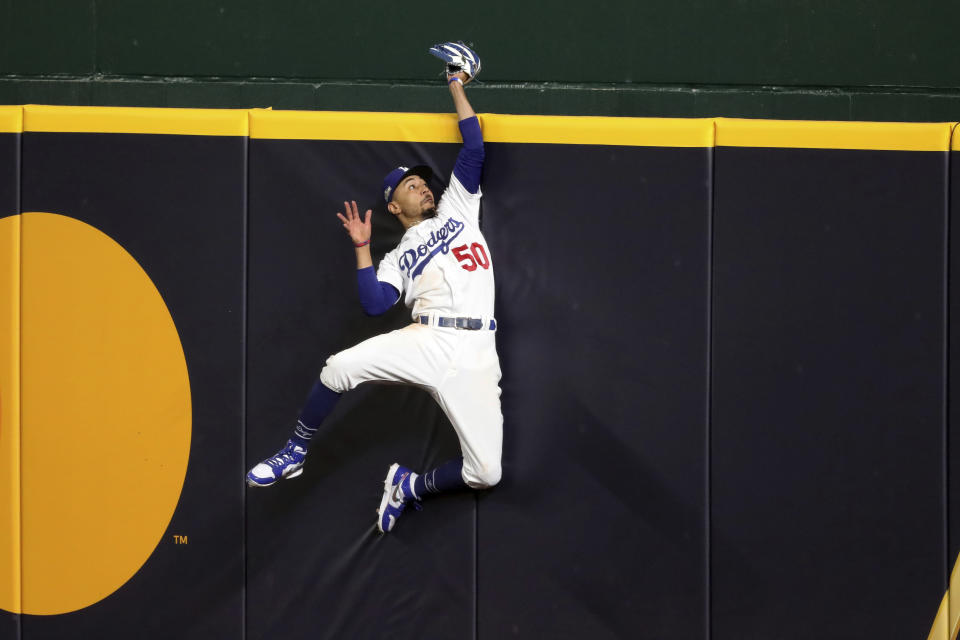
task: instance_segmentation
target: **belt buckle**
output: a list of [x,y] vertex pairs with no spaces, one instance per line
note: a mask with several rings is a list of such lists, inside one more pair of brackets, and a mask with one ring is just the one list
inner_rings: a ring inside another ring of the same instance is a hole
[[483,329],[483,323],[482,319],[471,318],[467,317],[458,317],[456,320],[456,325],[457,329],[471,330],[473,331]]

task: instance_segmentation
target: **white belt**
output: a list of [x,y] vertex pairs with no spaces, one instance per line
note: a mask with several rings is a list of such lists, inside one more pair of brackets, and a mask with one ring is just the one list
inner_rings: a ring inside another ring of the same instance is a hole
[[418,323],[433,326],[466,330],[495,330],[497,327],[496,320],[492,318],[448,317],[433,314],[423,314],[418,316]]

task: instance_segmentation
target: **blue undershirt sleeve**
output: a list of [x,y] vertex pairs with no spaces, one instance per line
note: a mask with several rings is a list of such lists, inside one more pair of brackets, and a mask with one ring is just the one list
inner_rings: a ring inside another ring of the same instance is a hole
[[357,270],[357,278],[360,302],[365,313],[370,316],[377,316],[383,314],[399,300],[400,294],[394,286],[378,280],[373,266]]
[[482,133],[477,116],[473,116],[459,122],[463,145],[458,155],[453,172],[457,179],[471,194],[478,193],[485,154],[484,150]]

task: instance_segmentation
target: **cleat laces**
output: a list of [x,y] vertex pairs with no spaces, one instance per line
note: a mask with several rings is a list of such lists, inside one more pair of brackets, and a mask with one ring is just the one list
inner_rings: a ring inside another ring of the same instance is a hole
[[267,460],[266,463],[273,468],[278,468],[283,466],[288,463],[295,463],[297,462],[293,454],[292,448],[286,448],[275,456]]

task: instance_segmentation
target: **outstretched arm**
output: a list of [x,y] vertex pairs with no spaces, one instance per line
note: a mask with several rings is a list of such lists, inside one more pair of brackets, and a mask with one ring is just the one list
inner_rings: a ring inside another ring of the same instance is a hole
[[480,128],[479,121],[465,94],[464,83],[468,77],[463,71],[448,75],[448,84],[457,113],[462,138],[464,144],[458,156],[454,169],[454,174],[467,191],[474,194],[478,192],[485,154],[483,144],[482,132]]
[[399,292],[390,284],[378,281],[373,265],[369,242],[372,234],[371,220],[372,210],[367,210],[363,219],[361,219],[356,201],[344,202],[346,215],[339,212],[337,214],[355,247],[357,263],[357,278],[360,301],[365,313],[372,316],[380,315],[388,310],[399,298]]
[[447,74],[448,85],[450,90],[458,117],[460,121],[476,116],[466,96],[464,85],[469,79],[465,72],[460,71],[452,74]]

